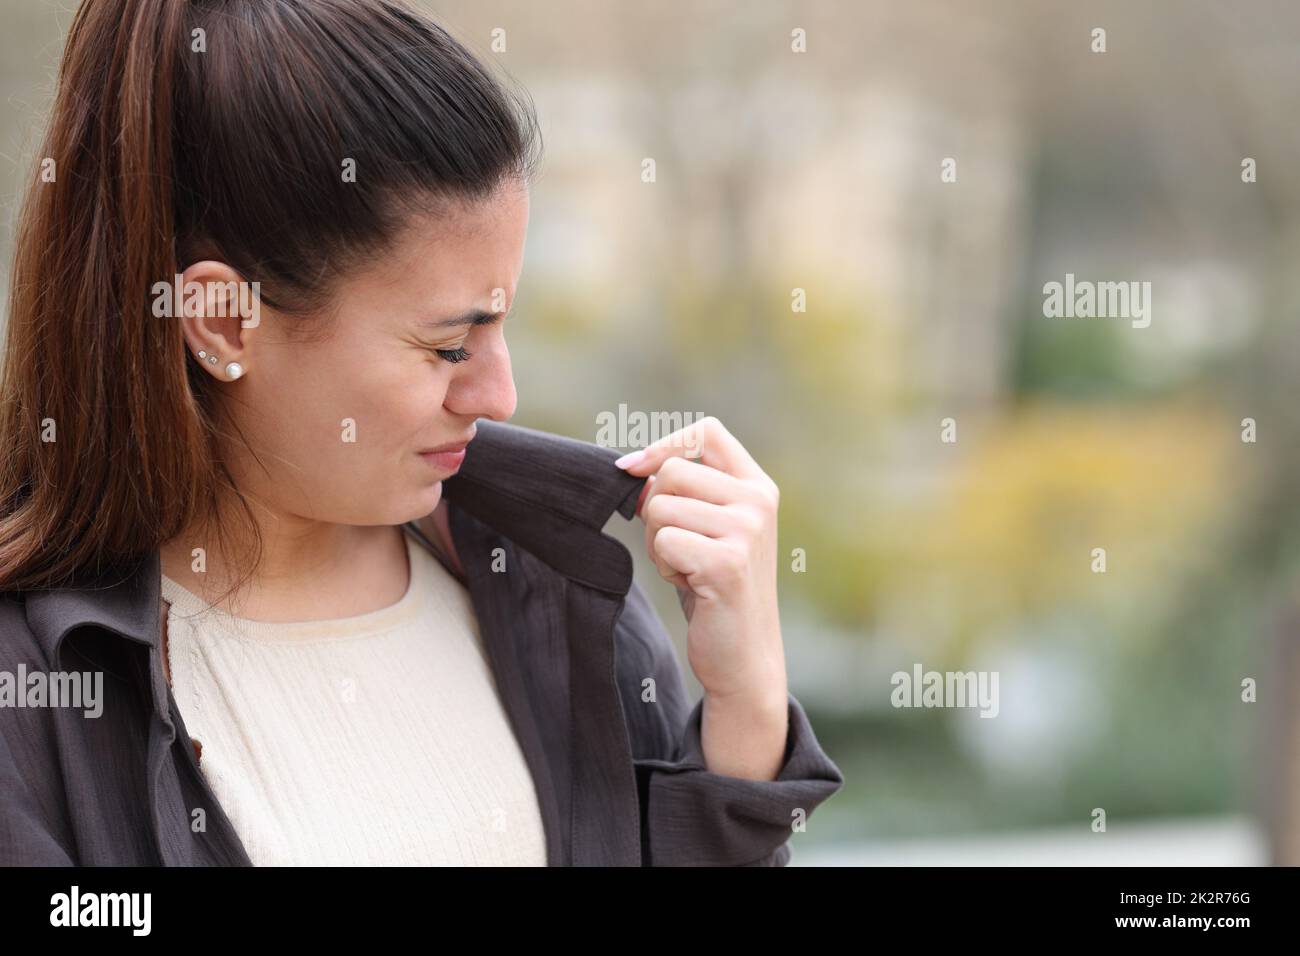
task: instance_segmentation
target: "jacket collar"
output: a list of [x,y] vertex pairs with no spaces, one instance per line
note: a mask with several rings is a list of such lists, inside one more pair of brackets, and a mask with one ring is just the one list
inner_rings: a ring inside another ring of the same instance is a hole
[[444,494],[451,506],[467,512],[571,579],[621,597],[631,588],[633,565],[627,549],[601,531],[616,509],[625,519],[633,518],[640,490],[647,478],[630,475],[612,464],[620,454],[613,449],[520,426],[486,421],[479,423],[477,437],[470,443],[460,471],[444,483]]
[[[631,587],[633,565],[627,549],[601,531],[616,509],[626,520],[634,516],[639,491],[646,479],[628,474],[612,464],[619,453],[609,448],[508,423],[480,420],[459,472],[444,482],[443,493],[452,508],[460,508],[531,552],[569,578],[614,594],[625,595]],[[72,586],[26,592],[27,621],[51,666],[58,667],[58,649],[64,637],[78,627],[93,626],[155,648],[160,642],[160,554],[156,550],[133,561],[119,564]]]

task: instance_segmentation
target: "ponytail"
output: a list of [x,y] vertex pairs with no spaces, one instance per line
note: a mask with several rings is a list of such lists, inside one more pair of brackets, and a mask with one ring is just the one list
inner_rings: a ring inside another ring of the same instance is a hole
[[70,28],[50,124],[39,157],[51,176],[35,178],[20,214],[9,303],[0,425],[4,464],[0,477],[0,589],[20,589],[63,583],[81,568],[96,572],[111,562],[136,555],[178,529],[193,507],[197,461],[206,448],[185,384],[182,335],[177,323],[146,320],[148,289],[158,278],[175,272],[171,183],[172,79],[184,34],[184,3],[179,0],[95,0],[80,6]]

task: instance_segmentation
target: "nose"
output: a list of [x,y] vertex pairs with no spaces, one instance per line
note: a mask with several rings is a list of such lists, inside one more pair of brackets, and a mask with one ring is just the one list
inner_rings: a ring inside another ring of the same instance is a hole
[[503,336],[496,335],[491,343],[485,342],[472,351],[471,357],[458,368],[448,388],[444,406],[453,413],[470,418],[481,417],[496,421],[506,421],[515,413],[517,399],[509,354]]

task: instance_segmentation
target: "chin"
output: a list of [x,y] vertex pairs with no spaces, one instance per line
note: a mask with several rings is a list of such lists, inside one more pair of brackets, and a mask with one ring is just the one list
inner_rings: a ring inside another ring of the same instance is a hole
[[439,504],[442,494],[443,482],[440,478],[438,481],[423,487],[406,498],[399,514],[393,524],[400,524],[408,521],[422,518],[433,512]]
[[431,485],[422,485],[414,488],[390,489],[388,493],[376,492],[367,495],[375,500],[365,514],[354,515],[349,523],[371,526],[394,526],[426,517],[436,509],[441,499],[442,485],[441,480]]

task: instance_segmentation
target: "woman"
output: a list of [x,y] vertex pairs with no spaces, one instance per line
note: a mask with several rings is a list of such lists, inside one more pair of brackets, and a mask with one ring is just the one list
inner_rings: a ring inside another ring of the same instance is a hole
[[[516,399],[503,329],[519,281],[538,136],[531,112],[439,27],[387,0],[95,0],[80,7],[69,32],[49,132],[19,227],[5,356],[2,434],[7,452],[0,519],[1,669],[47,672],[49,688],[104,684],[96,715],[66,699],[0,710],[0,863],[283,864],[338,863],[785,865],[788,835],[843,782],[787,688],[776,598],[776,486],[718,421],[709,418],[617,463],[609,450],[508,424]],[[671,644],[633,575],[627,550],[600,531],[612,512],[645,520],[647,548],[662,576],[677,586],[688,618],[689,661],[706,693],[691,709]]]

